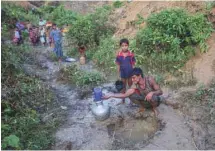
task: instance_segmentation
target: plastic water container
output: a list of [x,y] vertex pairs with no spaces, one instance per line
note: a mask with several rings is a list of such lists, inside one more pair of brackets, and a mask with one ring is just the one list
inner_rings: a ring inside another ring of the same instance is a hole
[[94,100],[97,101],[101,101],[102,97],[102,89],[98,87],[95,87],[94,90],[93,95],[94,93]]

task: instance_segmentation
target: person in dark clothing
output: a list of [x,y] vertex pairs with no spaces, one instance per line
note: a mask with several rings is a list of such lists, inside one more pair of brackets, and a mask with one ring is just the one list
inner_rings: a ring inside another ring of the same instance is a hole
[[139,112],[142,112],[146,109],[144,108],[149,108],[151,107],[155,114],[157,116],[159,113],[157,109],[157,108],[160,104],[161,103],[165,103],[163,104],[174,106],[172,107],[176,108],[178,107],[178,103],[176,103],[166,100],[165,96],[162,95],[163,93],[160,87],[156,82],[153,77],[149,76],[144,76],[142,70],[139,68],[134,68],[132,71],[131,75],[132,79],[132,84],[130,88],[124,93],[120,93],[103,96],[103,99],[109,99],[110,97],[119,98],[124,98],[129,97],[132,102],[140,105],[140,109]]

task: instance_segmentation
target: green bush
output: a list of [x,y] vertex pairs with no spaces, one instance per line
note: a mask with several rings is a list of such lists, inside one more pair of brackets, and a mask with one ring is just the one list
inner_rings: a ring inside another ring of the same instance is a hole
[[123,4],[123,2],[117,0],[117,2],[116,0],[113,4],[114,8],[120,8]]
[[[46,14],[46,19],[51,21],[55,23],[59,26],[62,27],[62,26],[67,24],[72,25],[74,24],[79,16],[78,14],[70,10],[66,10],[63,5],[62,5],[55,7],[52,11],[52,9],[50,10],[50,6],[48,6],[44,7],[43,9],[43,13]],[[51,13],[47,14],[47,9],[50,11],[51,11]],[[47,8],[45,7],[49,7]]]
[[111,38],[111,36],[110,36],[106,38],[102,39],[99,45],[96,49],[95,53],[93,55],[93,59],[97,66],[101,68],[103,70],[107,72],[110,72],[114,70],[112,69],[116,69],[115,59],[116,55],[117,44],[115,39]]
[[145,20],[140,14],[137,14],[137,21],[136,19],[135,24],[139,25],[143,23]]
[[80,87],[87,86],[89,87],[98,85],[104,81],[104,77],[100,72],[94,71],[87,71],[81,70],[75,65],[74,65],[63,69],[62,72],[64,75],[64,79],[66,75],[67,78],[68,76],[68,80],[72,83],[76,84],[76,86]]
[[13,147],[18,149],[19,145],[19,138],[15,135],[12,135],[5,137],[2,144],[3,147],[1,148]]
[[2,44],[2,74],[1,78],[2,84],[2,99],[1,103],[2,111],[2,117],[1,121],[2,125],[1,129],[2,143],[2,149],[48,149],[49,145],[53,141],[52,134],[56,126],[56,122],[45,123],[40,122],[40,114],[46,112],[53,103],[53,95],[50,91],[39,79],[25,75],[22,69],[22,64],[27,61],[26,54],[31,50],[24,45],[19,46],[15,46]]
[[3,2],[2,5],[2,9],[4,13],[2,15],[2,24],[8,24],[9,28],[14,28],[15,26],[15,21],[14,23],[15,19],[14,21],[15,18],[21,21],[25,21],[29,20],[32,24],[37,25],[39,22],[39,13],[38,15],[34,14],[30,11],[26,10],[22,7],[21,6],[17,6],[17,5],[5,2]]
[[70,48],[66,53],[67,56],[73,57],[77,57],[79,54],[78,48],[74,47],[75,48]]
[[107,23],[109,14],[111,13],[111,8],[106,6],[97,9],[96,12],[85,16],[79,16],[70,29],[68,35],[67,33],[67,37],[77,45],[81,43],[82,44],[83,44],[89,48],[95,47],[98,46],[100,41],[101,37],[106,36],[113,33],[114,28],[110,25]]
[[206,6],[206,11],[210,12],[211,11],[214,6],[215,8],[215,2],[213,1],[206,1],[206,5],[205,8]]
[[[41,122],[41,114],[47,112],[51,107],[55,105],[53,94],[40,80],[35,77],[31,77],[26,75],[23,70],[22,67],[25,62],[34,60],[31,58],[31,49],[25,44],[18,46],[2,43],[1,48],[2,57],[1,60],[1,79],[2,83],[1,104],[2,113],[1,111],[1,135],[2,139],[1,144],[1,148],[7,150],[17,149],[21,150],[28,149],[33,150],[40,149],[48,149],[50,145],[54,141],[52,135],[55,130],[58,121],[56,119],[45,122]],[[6,39],[10,39],[10,35],[9,31],[15,27],[14,17],[15,18],[22,21],[30,20],[34,24],[38,24],[39,19],[39,15],[32,14],[31,12],[25,10],[21,7],[11,4],[5,3],[5,1],[2,5],[3,14],[2,18],[2,35]],[[23,33],[23,37],[26,39],[27,33]]]
[[91,86],[96,85],[98,85],[104,80],[102,75],[100,75],[102,74],[98,72],[94,72],[78,71],[80,72],[76,72],[73,77],[75,80],[76,78],[76,85],[78,86],[82,86],[89,85],[87,86],[93,85]]
[[195,54],[194,47],[199,45],[202,52],[206,52],[207,48],[205,41],[210,35],[212,31],[212,27],[210,23],[206,19],[203,14],[190,15],[185,11],[181,9],[169,9],[156,14],[152,14],[147,20],[147,27],[141,30],[137,33],[136,40],[136,44],[137,48],[135,53],[143,57],[139,57],[140,60],[149,66],[149,68],[156,68],[163,71],[166,70],[173,72],[182,67],[188,58],[194,54]]

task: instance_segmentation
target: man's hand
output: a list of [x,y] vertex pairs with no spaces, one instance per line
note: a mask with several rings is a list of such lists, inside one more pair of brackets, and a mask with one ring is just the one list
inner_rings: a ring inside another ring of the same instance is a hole
[[153,94],[153,92],[149,92],[145,98],[147,101],[151,101]]
[[106,95],[101,98],[103,99],[108,99],[112,96],[110,95]]

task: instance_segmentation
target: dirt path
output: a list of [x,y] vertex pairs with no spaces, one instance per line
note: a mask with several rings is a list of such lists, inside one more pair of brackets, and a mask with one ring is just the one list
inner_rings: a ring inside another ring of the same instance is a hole
[[[54,91],[58,98],[59,104],[67,113],[67,117],[64,122],[64,123],[58,130],[55,136],[56,138],[56,142],[52,149],[107,149],[196,149],[193,144],[190,129],[185,125],[185,121],[181,115],[171,108],[161,104],[159,108],[160,114],[158,120],[149,109],[142,114],[138,113],[138,107],[129,105],[129,100],[127,100],[125,105],[116,106],[117,103],[121,101],[120,99],[110,99],[104,102],[105,105],[109,105],[111,108],[111,113],[110,118],[102,122],[96,121],[90,109],[95,106],[92,96],[91,91],[87,92],[85,97],[82,96],[82,91],[75,88],[75,87],[57,80],[60,69],[71,64],[72,63],[62,63],[60,66],[58,63],[50,61],[47,57],[51,50],[41,47],[35,49],[36,53],[35,57],[38,63],[37,65],[25,65],[24,67],[27,73],[32,75],[36,75],[49,85],[52,90]],[[103,93],[112,93],[113,87],[113,83],[103,84]]]

